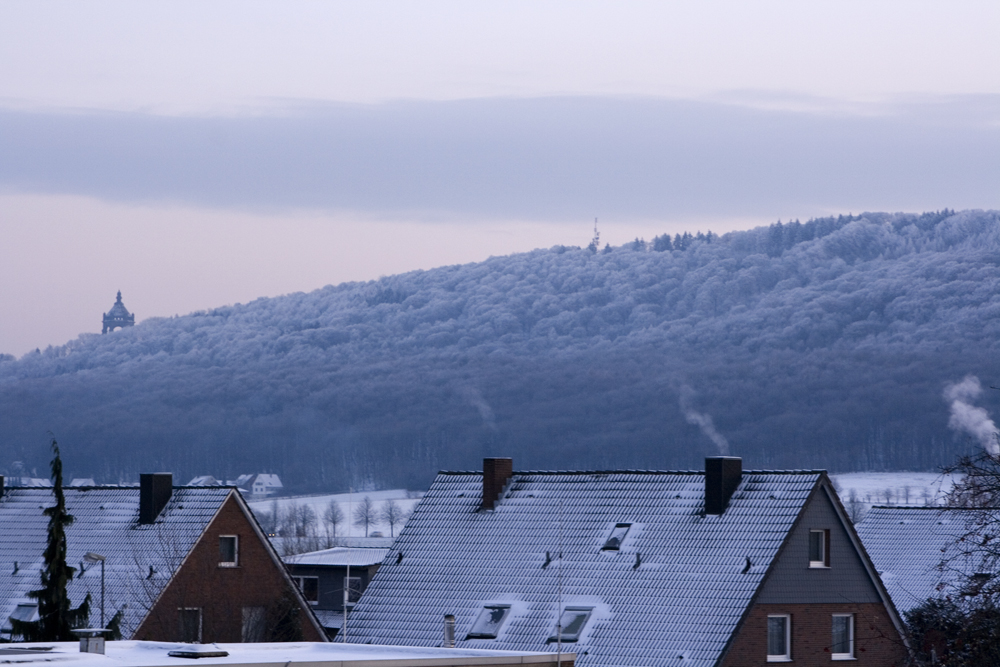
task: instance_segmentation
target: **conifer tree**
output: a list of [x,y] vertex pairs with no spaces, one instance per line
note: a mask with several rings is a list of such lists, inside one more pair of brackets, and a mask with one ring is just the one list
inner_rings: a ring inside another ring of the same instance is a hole
[[75,569],[67,564],[67,542],[65,530],[74,520],[67,510],[63,491],[62,466],[58,444],[53,438],[51,445],[54,455],[51,466],[55,504],[42,512],[49,517],[46,548],[43,553],[44,567],[41,571],[41,589],[29,592],[28,597],[38,601],[39,620],[32,622],[20,622],[12,620],[13,634],[19,635],[26,641],[71,641],[76,639],[71,632],[72,628],[82,627],[88,621],[90,597],[89,593],[78,608],[71,609],[66,585],[73,577]]

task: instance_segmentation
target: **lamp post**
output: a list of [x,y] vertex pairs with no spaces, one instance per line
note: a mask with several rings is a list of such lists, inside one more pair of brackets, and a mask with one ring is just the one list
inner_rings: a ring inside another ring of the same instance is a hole
[[101,566],[101,628],[105,628],[105,563],[106,557],[102,555],[92,552],[87,552],[84,556],[84,561],[91,563],[95,563],[100,562]]

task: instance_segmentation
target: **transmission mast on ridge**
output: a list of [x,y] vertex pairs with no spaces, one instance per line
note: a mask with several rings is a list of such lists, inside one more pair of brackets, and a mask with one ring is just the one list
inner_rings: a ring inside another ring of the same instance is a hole
[[599,248],[599,232],[597,226],[597,222],[598,220],[595,216],[594,225],[594,235],[592,241],[588,247],[592,252],[596,252]]

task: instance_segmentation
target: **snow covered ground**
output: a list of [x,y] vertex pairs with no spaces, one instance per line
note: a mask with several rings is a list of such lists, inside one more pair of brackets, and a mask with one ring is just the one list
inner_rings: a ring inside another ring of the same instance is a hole
[[[340,508],[345,521],[337,530],[337,535],[344,537],[360,537],[365,535],[364,528],[354,525],[353,518],[355,509],[367,496],[374,504],[377,514],[380,513],[386,501],[393,500],[406,516],[410,514],[424,492],[411,492],[404,489],[387,490],[360,492],[349,494],[339,494],[295,496],[250,501],[248,504],[258,517],[271,513],[276,505],[280,513],[286,513],[294,507],[310,506],[318,521],[317,529],[320,534],[324,534],[323,517],[331,503],[336,503]],[[390,528],[388,524],[379,521],[369,526],[368,536],[379,533],[386,537],[390,537]],[[402,525],[398,523],[392,532],[398,535]]]
[[846,504],[850,499],[853,490],[857,499],[866,505],[899,505],[919,506],[941,504],[945,496],[952,488],[954,481],[952,477],[940,473],[900,472],[874,473],[868,472],[832,474],[831,476],[842,500]]

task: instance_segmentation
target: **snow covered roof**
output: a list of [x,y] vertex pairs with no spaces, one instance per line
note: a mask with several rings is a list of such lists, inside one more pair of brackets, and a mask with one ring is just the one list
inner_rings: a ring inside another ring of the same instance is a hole
[[[969,521],[978,511],[961,509],[898,507],[876,507],[871,508],[863,521],[856,526],[858,534],[889,593],[896,608],[902,614],[930,598],[951,593],[963,575],[976,573],[975,564],[964,559],[952,560],[957,553],[954,545],[956,540],[968,531]],[[946,566],[941,566],[945,558],[949,560]]]
[[[283,643],[226,643],[199,645],[141,641],[106,642],[106,654],[80,653],[78,642],[58,642],[0,645],[0,662],[7,664],[49,664],[55,662],[72,667],[165,667],[179,665],[189,667],[195,662],[199,665],[254,665],[281,667],[304,665],[311,667],[339,667],[356,663],[361,667],[432,667],[488,665],[555,664],[554,657],[549,654],[465,649],[426,648],[305,642]],[[168,652],[180,650],[199,650],[226,651],[227,657],[201,657],[194,661],[186,657],[171,657]],[[47,646],[47,650],[33,651],[28,647]]]
[[[67,508],[75,520],[67,529],[68,563],[79,570],[67,587],[74,608],[81,603],[88,592],[92,595],[92,620],[99,621],[101,584],[100,564],[83,563],[84,553],[93,552],[106,556],[106,618],[110,619],[126,603],[122,625],[123,636],[130,637],[147,613],[155,599],[222,505],[232,490],[218,487],[174,487],[170,500],[153,525],[138,524],[140,488],[136,487],[64,488]],[[32,602],[25,595],[40,586],[39,572],[42,568],[48,520],[41,511],[54,503],[52,488],[14,488],[6,488],[0,499],[0,623],[4,625],[19,604]]]
[[[621,471],[613,472],[515,472],[493,511],[480,510],[483,472],[439,473],[350,616],[351,642],[435,646],[441,643],[443,614],[455,614],[459,647],[551,651],[560,589],[563,608],[591,609],[578,641],[568,647],[578,653],[578,665],[714,665],[721,656],[778,551],[823,474],[818,471],[776,472],[747,470],[722,516],[704,515],[705,473]],[[485,605],[510,606],[495,639],[466,638]],[[620,534],[622,524],[629,524],[617,549],[605,548],[614,530]]]
[[344,566],[349,565],[354,566],[367,566],[379,564],[383,561],[390,550],[385,548],[358,548],[337,547],[328,549],[287,556],[282,559],[288,564],[299,565]]

